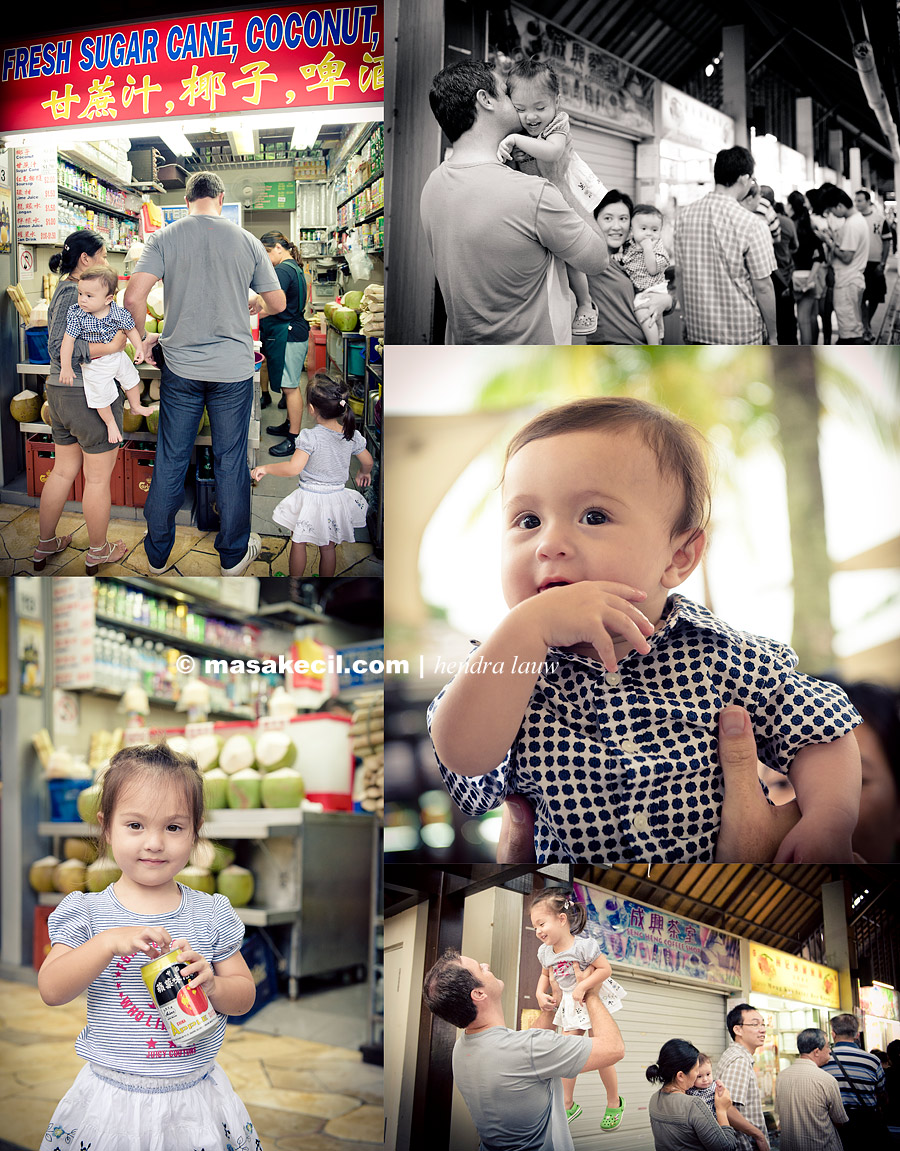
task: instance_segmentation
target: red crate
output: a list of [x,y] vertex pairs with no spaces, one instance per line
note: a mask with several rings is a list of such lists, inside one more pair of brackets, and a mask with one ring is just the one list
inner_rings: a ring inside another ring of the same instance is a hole
[[120,447],[116,456],[116,461],[110,479],[111,500],[112,506],[129,506],[126,502],[125,457],[124,447]]
[[152,480],[156,454],[156,450],[139,448],[129,445],[124,450],[125,505],[131,507],[144,507]]
[[[55,447],[50,436],[34,432],[25,439],[27,492],[31,496],[39,496],[55,461]],[[81,501],[83,494],[83,474],[79,472],[67,496],[68,501]]]

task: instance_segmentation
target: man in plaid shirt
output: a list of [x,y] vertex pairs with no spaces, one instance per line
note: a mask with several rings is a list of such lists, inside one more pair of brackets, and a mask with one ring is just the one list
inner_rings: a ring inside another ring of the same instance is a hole
[[722,1081],[731,1095],[733,1105],[728,1111],[729,1124],[736,1131],[738,1151],[769,1151],[769,1143],[759,1090],[753,1068],[753,1054],[765,1041],[766,1026],[760,1012],[745,1002],[733,1008],[726,1017],[726,1023],[733,1042],[721,1056],[716,1072],[716,1079]]
[[764,221],[739,204],[752,182],[754,158],[746,148],[736,147],[718,152],[714,167],[715,190],[681,210],[676,220],[675,241],[676,277],[686,331],[686,342],[693,344],[762,344],[767,332],[769,344],[777,344],[775,295],[770,277],[776,266],[771,237]]

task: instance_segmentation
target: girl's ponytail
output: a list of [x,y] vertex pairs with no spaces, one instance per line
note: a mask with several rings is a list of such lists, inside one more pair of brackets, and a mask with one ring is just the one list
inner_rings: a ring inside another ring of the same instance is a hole
[[336,419],[341,421],[344,439],[351,441],[356,430],[356,420],[355,415],[349,403],[349,392],[344,384],[335,380],[323,370],[316,373],[308,388],[307,397],[308,403],[325,419]]

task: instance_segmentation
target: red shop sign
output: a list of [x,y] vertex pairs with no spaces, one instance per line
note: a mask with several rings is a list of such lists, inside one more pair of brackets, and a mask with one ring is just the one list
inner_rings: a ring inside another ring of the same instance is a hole
[[383,14],[381,4],[327,3],[289,8],[226,12],[214,17],[156,21],[135,26],[93,30],[63,38],[0,46],[0,132],[11,133],[54,127],[108,124],[112,138],[116,124],[145,119],[204,117],[269,110],[285,111],[321,106],[383,102]]

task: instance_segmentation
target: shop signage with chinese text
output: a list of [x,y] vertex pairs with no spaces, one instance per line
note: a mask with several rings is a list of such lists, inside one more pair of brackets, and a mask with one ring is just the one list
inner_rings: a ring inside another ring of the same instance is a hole
[[836,970],[787,953],[750,942],[750,968],[751,990],[757,992],[810,1005],[839,1008],[839,978]]
[[667,84],[660,81],[661,134],[665,138],[702,149],[711,155],[734,145],[734,122],[732,118]]
[[879,1018],[900,1022],[900,1004],[897,993],[894,988],[881,985],[859,987],[859,1005],[865,1013]]
[[138,120],[248,113],[264,109],[285,112],[309,107],[383,102],[383,17],[381,4],[346,5],[331,3],[299,7],[223,12],[215,17],[157,21],[1,46],[0,51],[0,131],[7,133],[108,123],[111,137],[117,134],[115,126]]
[[571,116],[602,122],[637,136],[654,136],[653,94],[654,82],[651,77],[588,41],[572,35],[563,28],[517,5],[512,5],[511,11],[525,57],[537,56],[551,65],[560,82],[560,108]]
[[740,940],[736,937],[596,887],[575,884],[576,896],[587,909],[587,930],[597,941],[610,962],[658,974],[687,977],[704,983],[739,989],[741,985],[740,964]]

